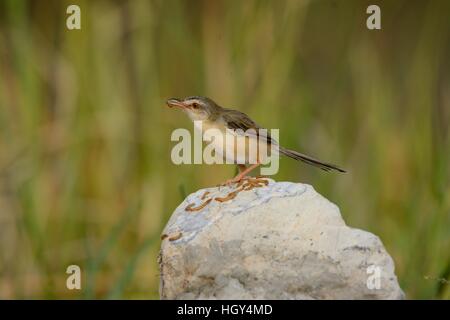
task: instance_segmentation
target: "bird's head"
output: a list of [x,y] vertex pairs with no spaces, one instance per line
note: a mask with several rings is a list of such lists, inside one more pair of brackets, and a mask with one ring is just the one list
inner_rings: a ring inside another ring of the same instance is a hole
[[167,100],[167,105],[170,107],[177,107],[184,111],[189,116],[192,121],[202,121],[206,120],[215,119],[220,111],[220,107],[212,100],[206,97],[194,96],[192,97],[188,97],[184,99],[170,98],[172,99]]

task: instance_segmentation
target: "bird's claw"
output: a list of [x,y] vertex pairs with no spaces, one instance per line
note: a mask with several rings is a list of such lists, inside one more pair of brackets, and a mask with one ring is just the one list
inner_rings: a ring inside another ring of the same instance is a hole
[[264,179],[264,177],[258,176],[259,177],[246,176],[242,177],[235,177],[231,179],[226,180],[225,182],[217,186],[225,186],[230,187],[235,184],[236,184],[236,188],[237,187],[243,186],[245,188],[242,190],[247,190],[252,186],[259,186],[263,185],[264,186],[268,184],[268,180]]
[[247,176],[243,177],[235,177],[231,179],[226,180],[224,183],[218,185],[221,186],[228,186],[228,187],[232,185],[237,183],[239,187],[245,180],[253,179],[254,178],[250,176]]

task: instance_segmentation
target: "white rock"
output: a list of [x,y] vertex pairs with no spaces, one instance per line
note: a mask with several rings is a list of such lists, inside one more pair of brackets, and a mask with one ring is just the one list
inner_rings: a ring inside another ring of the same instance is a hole
[[[392,259],[387,253],[378,237],[368,232],[347,227],[342,218],[338,207],[320,195],[309,185],[269,180],[269,186],[239,192],[233,200],[219,202],[214,198],[225,197],[236,188],[225,187],[203,189],[189,195],[175,211],[163,232],[159,261],[161,274],[160,295],[162,299],[403,299],[404,295],[397,282]],[[211,198],[211,202],[199,211],[185,211],[189,205],[196,207]],[[209,192],[205,199],[201,199],[205,192]]]

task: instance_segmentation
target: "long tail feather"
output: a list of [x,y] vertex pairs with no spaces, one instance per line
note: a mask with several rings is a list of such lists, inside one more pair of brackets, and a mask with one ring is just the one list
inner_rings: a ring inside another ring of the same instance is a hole
[[281,147],[279,147],[279,151],[280,153],[289,157],[293,159],[301,161],[313,166],[317,167],[323,170],[328,171],[335,170],[339,172],[346,172],[345,170],[340,168],[335,165],[323,162],[308,156],[292,150]]

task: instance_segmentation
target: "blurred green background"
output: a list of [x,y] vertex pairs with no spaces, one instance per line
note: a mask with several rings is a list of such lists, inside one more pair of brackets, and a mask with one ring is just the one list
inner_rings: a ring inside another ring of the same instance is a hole
[[[232,165],[173,165],[170,159],[170,133],[177,127],[193,128],[185,115],[165,107],[166,98],[205,94],[225,106],[246,112],[264,126],[279,129],[281,144],[340,165],[350,172],[344,175],[327,173],[289,159],[282,159],[276,179],[308,183],[339,206],[347,224],[378,234],[395,261],[398,278],[408,298],[450,299],[450,1],[439,1],[162,1],[34,1],[0,0],[0,298],[158,298],[157,256],[162,228],[185,195],[231,178],[235,171]],[[82,267],[82,290],[66,290],[66,267],[73,263]],[[66,6],[74,3],[80,5],[82,30],[66,29]],[[366,29],[367,5],[378,4],[381,8],[382,30]]]

